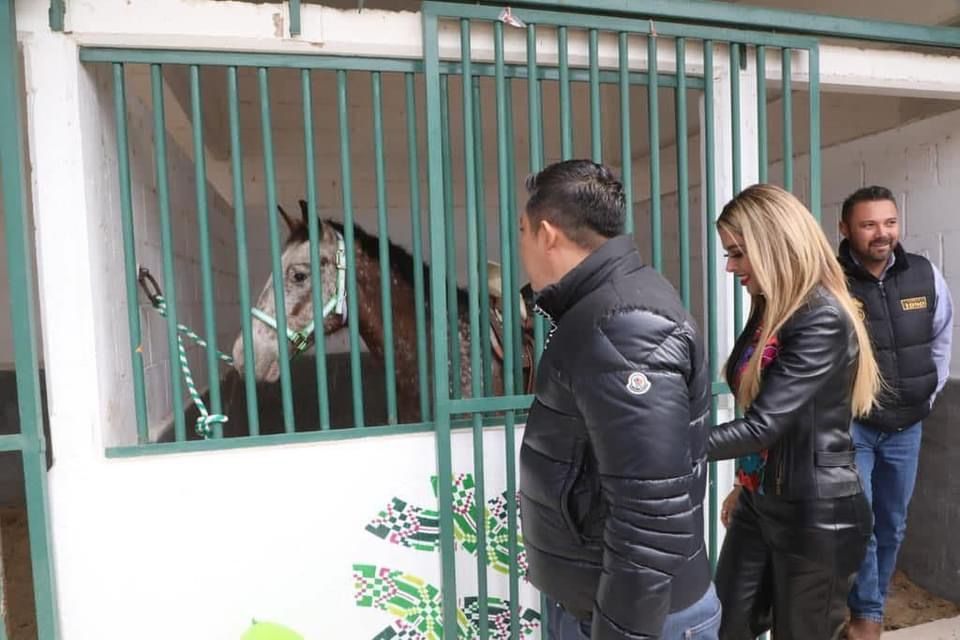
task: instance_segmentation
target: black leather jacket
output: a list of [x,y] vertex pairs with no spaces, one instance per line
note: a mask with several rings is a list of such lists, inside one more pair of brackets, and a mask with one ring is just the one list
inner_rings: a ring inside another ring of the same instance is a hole
[[630,236],[611,238],[560,281],[539,293],[536,304],[555,324],[538,368],[534,401],[525,429],[520,456],[520,483],[522,526],[531,582],[580,619],[592,618],[592,640],[658,638],[668,613],[685,608],[702,597],[710,584],[710,571],[704,547],[702,503],[706,484],[706,438],[709,410],[708,380],[701,337],[670,284],[652,269],[643,265]]
[[[763,372],[759,393],[741,418],[718,426],[710,431],[708,451],[711,460],[734,458],[768,448],[764,479],[764,494],[791,499],[833,498],[854,495],[862,491],[854,464],[852,439],[850,435],[852,386],[857,364],[858,348],[853,326],[833,295],[820,286],[779,331],[780,348],[777,356]],[[755,314],[737,341],[731,362],[735,361],[754,331],[758,319]]]

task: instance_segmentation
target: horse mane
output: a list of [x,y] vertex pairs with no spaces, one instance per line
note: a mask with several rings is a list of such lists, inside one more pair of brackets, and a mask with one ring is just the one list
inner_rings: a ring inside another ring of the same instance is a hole
[[[416,265],[412,255],[404,248],[396,244],[388,238],[389,266],[391,274],[395,274],[404,279],[411,288],[415,285],[413,276]],[[354,238],[357,249],[377,260],[379,259],[379,238],[369,233],[354,222]],[[422,268],[425,304],[429,310],[431,285],[430,276],[430,268],[425,262],[419,266]],[[457,290],[458,307],[465,310],[469,303],[469,296],[467,291],[458,285]],[[325,221],[343,235],[344,227],[341,222],[328,219]]]

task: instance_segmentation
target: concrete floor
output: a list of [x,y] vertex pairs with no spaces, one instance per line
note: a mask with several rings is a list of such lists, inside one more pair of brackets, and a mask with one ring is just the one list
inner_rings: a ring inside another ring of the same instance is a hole
[[960,617],[935,621],[925,624],[885,633],[882,636],[883,640],[960,640]]

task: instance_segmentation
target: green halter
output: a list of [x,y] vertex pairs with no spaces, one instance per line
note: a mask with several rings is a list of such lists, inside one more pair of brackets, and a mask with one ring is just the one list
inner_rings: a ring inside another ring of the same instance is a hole
[[[341,233],[337,232],[336,268],[338,272],[337,274],[336,291],[323,307],[322,320],[335,311],[346,321],[347,312],[346,303],[346,254],[344,240]],[[309,346],[316,329],[316,317],[307,325],[298,332],[286,327],[286,337],[293,347],[294,351],[291,359],[306,350]],[[279,331],[276,318],[257,308],[252,308],[251,312],[254,317],[275,331]]]

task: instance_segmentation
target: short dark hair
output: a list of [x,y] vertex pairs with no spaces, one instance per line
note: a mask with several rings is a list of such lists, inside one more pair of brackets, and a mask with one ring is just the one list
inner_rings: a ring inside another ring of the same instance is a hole
[[622,234],[625,226],[625,198],[622,184],[613,171],[604,165],[583,159],[574,159],[555,163],[528,177],[525,185],[530,197],[526,204],[526,213],[535,229],[541,220],[546,220],[563,231],[574,243],[585,248],[594,248],[604,240]]
[[887,200],[893,202],[896,207],[896,200],[892,192],[887,187],[873,185],[858,189],[844,200],[841,212],[841,220],[845,223],[849,223],[849,218],[855,206],[862,202],[870,202]]

